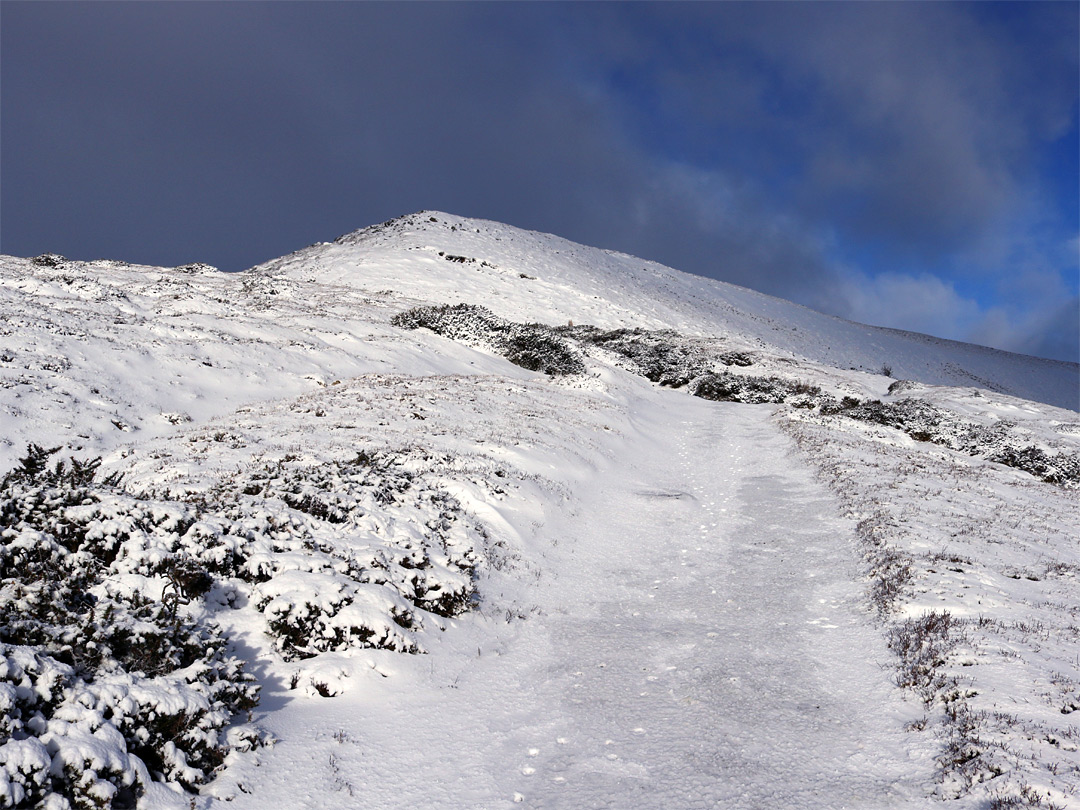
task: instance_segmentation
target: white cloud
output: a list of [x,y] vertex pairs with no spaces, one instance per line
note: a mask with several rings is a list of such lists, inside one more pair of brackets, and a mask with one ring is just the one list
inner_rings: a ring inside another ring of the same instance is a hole
[[838,287],[835,305],[828,310],[845,318],[869,324],[921,332],[945,338],[981,344],[1010,351],[1077,362],[1079,338],[1077,324],[1080,301],[1066,290],[1058,275],[1048,273],[1026,273],[1026,284],[1018,277],[1016,287],[1023,290],[1014,303],[986,307],[959,293],[951,282],[930,275],[886,274],[873,278],[859,272],[847,271]]
[[950,282],[934,276],[889,273],[873,278],[861,273],[850,273],[843,278],[839,292],[846,311],[844,316],[858,321],[876,325],[922,332],[959,340],[965,339],[974,325],[980,322],[985,315],[975,301],[961,296]]

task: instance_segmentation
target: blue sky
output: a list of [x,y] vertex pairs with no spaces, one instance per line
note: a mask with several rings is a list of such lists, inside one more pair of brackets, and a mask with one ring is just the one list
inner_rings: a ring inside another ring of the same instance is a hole
[[1074,3],[194,3],[42,3],[0,2],[0,251],[20,256],[52,250],[74,258],[112,258],[166,265],[202,260],[232,271],[412,210],[438,209],[550,232],[754,288],[849,318],[1062,359],[1078,361],[1078,198],[1078,4]]

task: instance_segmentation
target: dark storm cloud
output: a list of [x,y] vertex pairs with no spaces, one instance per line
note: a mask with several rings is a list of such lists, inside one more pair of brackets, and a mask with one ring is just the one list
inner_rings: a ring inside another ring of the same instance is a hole
[[509,38],[470,7],[443,5],[50,4],[42,6],[4,4],[4,249],[18,252],[70,245],[73,254],[116,255],[164,263],[202,247],[229,270],[298,247],[298,239],[320,239],[417,208],[436,207],[541,226],[537,213],[599,204],[598,190],[627,165],[598,114],[558,82],[548,82],[527,57],[528,40]]
[[792,256],[820,265],[809,252],[774,231],[768,245],[757,240],[770,226],[742,200],[699,224],[714,192],[689,182],[625,137],[607,99],[588,97],[573,70],[537,70],[535,66],[576,57],[530,35],[530,23],[552,28],[576,22],[574,9],[538,10],[526,24],[507,9],[448,6],[315,5],[215,6],[211,26],[200,5],[57,5],[43,24],[35,8],[36,35],[5,46],[5,59],[36,74],[12,83],[6,106],[33,113],[28,126],[5,130],[5,153],[25,155],[25,161],[4,162],[5,188],[22,187],[27,196],[6,202],[5,232],[39,235],[22,253],[81,244],[84,255],[114,255],[165,263],[205,257],[231,270],[405,211],[431,207],[490,217],[668,261],[690,269],[722,270],[733,280],[784,292]]
[[267,216],[266,198],[288,183],[293,194],[305,192],[297,177],[297,162],[286,160],[289,146],[302,135],[303,119],[278,113],[288,108],[289,72],[282,65],[257,59],[251,41],[268,42],[259,28],[260,18],[234,6],[219,6],[209,21],[196,4],[5,4],[3,34],[4,122],[4,242],[50,243],[82,257],[107,256],[162,262],[197,258],[203,244],[218,252],[222,243],[241,236],[245,222]]
[[874,255],[927,257],[940,266],[958,246],[969,252],[1009,214],[1016,197],[1034,198],[1032,148],[1067,128],[1075,95],[1075,63],[1075,14],[1066,9],[1002,20],[967,6],[912,4],[444,4],[250,3],[56,4],[4,2],[2,8],[2,250],[27,255],[51,249],[81,258],[112,257],[167,265],[200,259],[233,270],[401,213],[427,208],[495,219],[646,257],[858,318],[903,310],[918,315],[918,298],[890,307],[887,296],[937,291],[940,334],[962,322],[971,335],[982,311],[944,282],[921,286],[918,261],[847,272],[845,252],[873,248]]

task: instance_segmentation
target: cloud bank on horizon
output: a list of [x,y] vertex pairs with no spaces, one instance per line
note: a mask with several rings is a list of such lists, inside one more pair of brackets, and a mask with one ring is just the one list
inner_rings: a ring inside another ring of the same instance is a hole
[[4,0],[0,16],[0,251],[26,256],[50,250],[77,258],[113,258],[167,265],[203,260],[232,271],[402,213],[431,208],[542,230],[767,292],[843,317],[1059,359],[1080,360],[1080,182],[1078,126],[1080,6],[1060,3],[690,4],[33,3]]

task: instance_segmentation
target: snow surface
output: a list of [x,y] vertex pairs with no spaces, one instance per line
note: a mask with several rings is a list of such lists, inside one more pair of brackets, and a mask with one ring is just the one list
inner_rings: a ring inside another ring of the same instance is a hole
[[[123,472],[128,490],[162,499],[203,500],[274,462],[314,471],[366,449],[397,453],[422,482],[455,498],[482,530],[474,609],[451,619],[428,614],[407,635],[424,655],[353,646],[289,660],[267,635],[259,594],[298,600],[313,580],[288,574],[204,609],[214,613],[264,688],[253,720],[278,742],[235,756],[194,802],[200,807],[763,807],[848,808],[984,807],[995,798],[1080,808],[1080,664],[1080,512],[1075,491],[881,427],[798,408],[709,402],[653,385],[602,354],[589,353],[587,374],[555,379],[524,370],[486,350],[390,325],[390,317],[415,304],[478,303],[511,320],[673,330],[753,353],[755,371],[813,383],[835,395],[892,401],[915,396],[981,425],[1006,424],[1036,447],[1080,452],[1077,366],[840,321],[774,298],[554,237],[425,211],[321,244],[234,276],[203,267],[147,268],[104,262],[46,265],[0,257],[0,471],[12,465],[29,441],[104,457],[103,472]],[[944,686],[928,698],[899,686],[894,633],[905,621],[945,609],[964,623],[964,635],[935,666]],[[389,501],[347,532],[319,524],[315,537],[358,555],[379,544],[404,548],[426,534],[424,510]],[[886,559],[906,565],[906,577],[884,613],[872,596]],[[189,797],[159,783],[141,801],[147,807],[188,807]],[[973,756],[956,765],[957,717],[974,719],[961,742]],[[891,394],[881,366],[917,383]],[[363,606],[386,617],[387,604]]]
[[[933,773],[932,746],[901,730],[916,714],[889,681],[885,644],[866,618],[851,549],[834,541],[853,532],[806,469],[789,464],[790,444],[770,420],[770,409],[689,401],[674,420],[664,396],[641,390],[633,415],[598,470],[574,482],[574,506],[551,514],[542,529],[543,556],[538,581],[516,593],[517,607],[504,608],[499,599],[444,641],[455,653],[394,663],[394,678],[371,677],[332,706],[293,702],[266,718],[282,741],[264,759],[273,794],[285,806],[303,806],[317,796],[328,806],[415,807],[511,807],[517,796],[527,807],[860,807],[909,807],[927,794]],[[256,793],[235,798],[232,807],[259,807]]]

